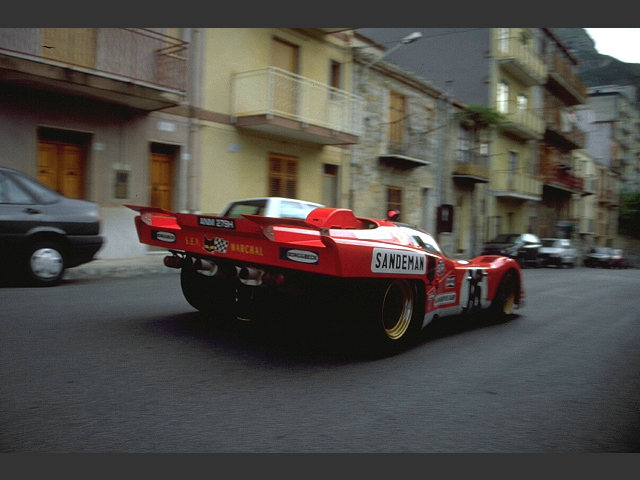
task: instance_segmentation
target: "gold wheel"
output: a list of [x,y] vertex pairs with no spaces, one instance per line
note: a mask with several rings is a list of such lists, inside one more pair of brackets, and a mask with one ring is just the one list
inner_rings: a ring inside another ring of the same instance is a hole
[[515,272],[508,272],[502,280],[497,291],[492,307],[493,312],[502,319],[507,319],[512,315],[515,309],[515,305],[518,292],[518,282],[514,273]]
[[510,315],[513,313],[515,305],[515,290],[513,287],[514,283],[511,283],[508,292],[505,292],[505,296],[502,310],[504,315]]
[[392,340],[397,340],[403,337],[409,328],[414,314],[415,304],[415,298],[413,290],[410,284],[404,280],[395,280],[388,284],[384,292],[382,304],[382,326],[387,337]]

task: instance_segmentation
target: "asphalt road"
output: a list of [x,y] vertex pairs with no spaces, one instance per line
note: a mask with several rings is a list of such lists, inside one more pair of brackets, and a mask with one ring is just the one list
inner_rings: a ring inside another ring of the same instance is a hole
[[72,280],[52,288],[0,287],[0,452],[575,452],[640,452],[640,270],[575,269],[525,269],[526,305],[509,323],[474,323],[464,319],[438,323],[426,332],[418,345],[394,357],[372,360],[353,353],[336,329],[306,328],[303,315],[298,325],[280,325],[272,330],[244,323],[217,324],[195,312],[182,297],[176,274],[102,280]]

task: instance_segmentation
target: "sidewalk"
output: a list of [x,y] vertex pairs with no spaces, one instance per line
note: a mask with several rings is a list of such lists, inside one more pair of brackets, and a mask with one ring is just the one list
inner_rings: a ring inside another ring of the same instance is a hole
[[164,265],[163,260],[166,254],[149,254],[141,257],[118,259],[96,259],[88,263],[65,270],[64,280],[91,279],[139,276],[139,275],[154,274],[179,273],[178,269],[169,268]]

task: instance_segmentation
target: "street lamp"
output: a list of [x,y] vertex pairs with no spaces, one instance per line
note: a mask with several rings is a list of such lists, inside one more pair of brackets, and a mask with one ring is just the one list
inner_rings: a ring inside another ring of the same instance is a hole
[[370,67],[370,66],[386,57],[395,51],[402,46],[408,44],[412,43],[418,40],[423,37],[421,32],[416,31],[404,37],[394,46],[390,49],[385,52],[382,56],[375,59],[366,64],[363,68],[364,71]]
[[[354,92],[359,92],[360,88],[363,84],[363,79],[368,69],[374,64],[380,61],[404,45],[411,44],[424,36],[421,32],[415,31],[404,37],[395,45],[381,56],[370,61],[362,67],[360,74],[355,71],[353,78]],[[350,151],[349,172],[350,170],[349,185],[349,208],[354,209],[355,205],[355,196],[354,177],[356,158],[355,146],[351,146]],[[354,104],[355,109],[354,118],[360,119],[362,114],[361,110],[360,101]]]

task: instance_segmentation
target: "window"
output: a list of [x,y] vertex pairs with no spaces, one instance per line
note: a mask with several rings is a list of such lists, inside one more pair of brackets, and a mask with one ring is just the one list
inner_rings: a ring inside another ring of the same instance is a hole
[[515,173],[517,171],[518,167],[518,153],[514,151],[510,151],[508,154],[508,169],[511,174]]
[[497,86],[497,109],[499,113],[505,114],[509,112],[509,107],[508,103],[509,95],[509,85],[504,81],[500,81]]
[[341,65],[339,62],[332,60],[330,64],[330,77],[329,82],[330,86],[337,89],[341,88]]
[[329,206],[337,206],[338,202],[338,166],[331,164],[324,164],[324,171],[322,183],[322,203]]
[[471,142],[470,141],[470,132],[464,128],[461,132],[461,136],[459,142],[459,162],[468,162],[472,160],[470,149]]
[[11,179],[0,173],[0,203],[7,204],[34,204],[35,202],[34,198],[30,195]]
[[504,53],[507,53],[509,49],[509,28],[499,28],[498,31],[498,42],[499,50]]
[[290,157],[276,154],[271,154],[269,158],[269,183],[268,188],[269,196],[279,196],[283,197],[296,198],[297,186],[297,181],[298,159],[294,157]]
[[527,110],[528,100],[527,96],[523,94],[519,94],[517,98],[517,107],[518,111],[525,111]]
[[113,194],[115,199],[129,199],[129,171],[127,170],[119,169],[114,172],[114,186]]

